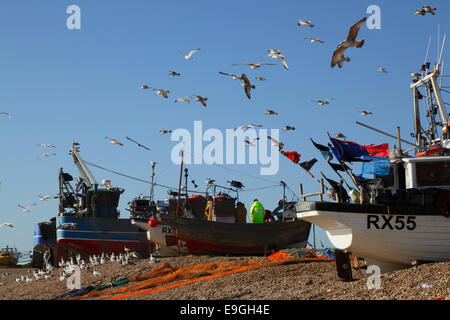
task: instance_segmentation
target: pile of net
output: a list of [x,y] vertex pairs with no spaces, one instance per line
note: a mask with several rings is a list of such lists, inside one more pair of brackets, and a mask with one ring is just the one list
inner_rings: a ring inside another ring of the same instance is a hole
[[266,259],[261,261],[257,259],[220,262],[216,262],[178,267],[179,266],[171,266],[167,261],[152,269],[149,273],[142,275],[128,278],[131,284],[125,287],[92,291],[82,296],[69,298],[67,300],[102,299],[113,300],[120,299],[124,299],[132,296],[149,294],[175,288],[204,280],[212,279],[234,273],[244,272],[250,270],[273,266],[283,264],[291,258],[279,258],[277,259]]
[[273,260],[282,259],[292,259],[296,262],[302,261],[307,262],[305,261],[316,262],[328,262],[335,261],[335,259],[329,256],[325,255],[318,255],[313,251],[309,249],[305,248],[292,248],[288,249],[283,249],[268,257]]

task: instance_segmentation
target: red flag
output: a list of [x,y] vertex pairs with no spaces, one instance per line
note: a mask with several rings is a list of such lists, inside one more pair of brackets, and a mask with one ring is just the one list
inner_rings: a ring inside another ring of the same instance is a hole
[[370,155],[374,156],[385,157],[389,157],[389,147],[388,143],[383,143],[385,144],[375,145],[372,144],[368,146],[363,146],[363,147]]
[[292,161],[297,164],[299,162],[301,155],[298,153],[294,151],[292,152],[285,152],[281,151],[281,153]]

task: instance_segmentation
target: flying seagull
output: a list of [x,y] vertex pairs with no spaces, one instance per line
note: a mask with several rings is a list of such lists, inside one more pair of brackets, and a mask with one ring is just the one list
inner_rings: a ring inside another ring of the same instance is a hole
[[345,50],[351,47],[361,48],[364,44],[364,40],[356,41],[357,36],[360,29],[367,19],[367,17],[365,17],[359,21],[352,26],[349,30],[346,40],[342,41],[333,53],[331,64],[331,69],[337,64],[341,68],[345,61],[350,62],[350,58],[344,56]]
[[263,62],[259,63],[240,63],[234,64],[231,66],[242,65],[249,65],[251,69],[257,69],[261,67],[263,65],[276,65],[274,64]]
[[226,76],[230,76],[234,79],[237,80],[241,80],[241,77],[237,75],[223,72],[219,71],[219,74],[226,75]]
[[360,111],[363,116],[364,116],[368,115],[373,114],[373,113],[369,111],[362,110]]
[[194,186],[194,188],[197,188],[198,186],[195,182],[195,180],[192,180],[191,182]]
[[142,85],[141,88],[142,89],[144,90],[152,88],[151,86],[146,85]]
[[299,20],[298,19],[297,24],[299,27],[302,26],[307,26],[311,28],[315,26],[310,22],[312,21],[306,20]]
[[42,153],[44,154],[40,154],[37,159],[40,159],[42,157],[49,157],[51,155],[57,155],[54,153]]
[[173,131],[171,130],[160,130],[160,133],[163,134],[171,133]]
[[270,136],[267,137],[272,141],[271,145],[274,146],[278,146],[279,150],[282,150],[284,146],[285,145],[281,142],[280,142],[274,138],[273,138]]
[[259,76],[255,77],[255,80],[260,81],[265,81],[266,79],[266,78]]
[[340,133],[338,133],[333,137],[335,138],[339,138],[346,139],[347,138],[344,134]]
[[0,227],[6,226],[12,228],[15,226],[11,223],[2,223],[1,225],[0,223]]
[[170,93],[170,90],[158,89],[152,89],[157,92],[156,93],[156,94],[160,94],[161,95],[165,98],[168,98],[168,94]]
[[437,10],[437,8],[433,8],[428,5],[424,5],[423,8],[423,10],[427,13],[431,13],[429,14],[435,15],[435,12],[433,11]]
[[122,146],[124,146],[123,143],[122,143],[117,140],[113,138],[107,137],[105,137],[105,138],[110,140],[110,144],[116,144]]
[[59,195],[51,196],[48,195],[44,196],[38,195],[38,197],[39,197],[41,201],[46,201],[50,199],[54,199],[59,198]]
[[268,49],[269,53],[264,57],[271,57],[271,58],[280,60],[286,70],[290,70],[289,69],[287,65],[285,58],[281,51],[276,49]]
[[50,147],[55,148],[57,148],[53,145],[49,144],[37,144],[40,146],[50,148]]
[[384,68],[378,68],[377,72],[384,73],[388,73],[386,69]]
[[239,181],[231,180],[233,181],[226,181],[231,184],[230,185],[236,188],[240,189],[244,187],[244,185]]
[[176,102],[180,102],[180,101],[189,103],[193,100],[192,99],[191,97],[180,97],[182,98],[178,98],[174,101]]
[[193,59],[192,55],[196,52],[200,50],[201,49],[195,49],[191,51],[190,50],[189,54],[183,53],[185,52],[178,51],[182,54],[183,54],[185,59],[188,60]]
[[278,115],[278,113],[273,110],[267,110],[265,114],[268,115]]
[[6,117],[11,118],[10,114],[6,112],[0,112],[0,116],[8,116]]
[[34,203],[26,207],[24,207],[20,205],[18,205],[21,209],[22,207],[22,211],[26,212],[30,212],[32,207],[36,205],[36,203]]
[[283,130],[289,131],[290,130],[295,130],[295,127],[289,126],[288,125],[284,127]]
[[248,140],[244,140],[244,141],[246,144],[246,146],[254,146],[256,145],[252,142]]
[[181,74],[174,71],[170,71],[169,74],[169,75],[174,76],[180,76]]
[[250,125],[245,125],[239,126],[235,128],[234,127],[234,131],[238,130],[239,129],[243,129],[245,131],[251,128],[258,127],[262,127],[262,125],[248,124]]
[[425,16],[426,12],[423,8],[418,8],[420,9],[416,9],[415,14],[415,15],[419,15],[419,14],[423,16],[424,14]]
[[320,38],[310,37],[306,37],[304,38],[310,40],[310,43],[316,43],[314,42],[323,43],[325,42],[319,39]]
[[126,136],[126,140],[127,139],[133,142],[138,146],[147,150],[151,150],[149,148],[145,146],[130,138]]
[[246,95],[249,98],[247,99],[251,99],[251,89],[255,89],[255,86],[251,84],[249,80],[245,74],[242,74],[241,77],[242,82],[243,80],[243,84]]
[[330,103],[329,100],[334,100],[332,99],[325,99],[323,100],[310,100],[313,102],[317,102],[319,106],[323,106],[328,104]]
[[207,107],[206,101],[209,99],[207,97],[203,97],[199,95],[195,95],[194,93],[195,98],[196,97],[194,101],[198,101],[202,103],[201,104],[205,107]]

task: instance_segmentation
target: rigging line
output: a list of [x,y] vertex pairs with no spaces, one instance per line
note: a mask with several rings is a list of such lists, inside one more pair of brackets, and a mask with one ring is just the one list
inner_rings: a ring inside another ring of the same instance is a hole
[[248,192],[261,190],[266,189],[278,187],[280,187],[279,183],[278,185],[267,186],[265,187],[256,188],[252,189],[242,190],[238,191],[241,193],[242,192]]
[[[215,163],[213,163],[211,164],[233,172],[243,175],[253,178],[261,180],[267,182],[271,183],[275,183],[277,182],[267,179],[263,178],[246,173],[241,172],[227,167],[223,165]],[[190,155],[194,157],[195,160],[195,156],[193,156],[191,152],[185,151],[185,153]]]
[[[103,170],[122,176],[130,179],[148,184],[151,184],[151,182],[135,177],[124,174],[113,170],[109,169],[103,167],[92,163],[88,161],[85,161],[85,163]],[[177,189],[174,187],[168,186],[156,183],[154,183],[155,186],[162,187],[168,189]],[[192,190],[188,190],[188,192],[192,193],[196,193],[207,194],[204,192],[196,191]]]

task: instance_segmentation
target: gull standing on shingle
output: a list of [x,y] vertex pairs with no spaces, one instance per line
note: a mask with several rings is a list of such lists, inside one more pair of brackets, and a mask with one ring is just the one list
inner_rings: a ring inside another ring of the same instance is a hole
[[105,138],[110,140],[110,144],[116,144],[122,146],[124,146],[123,143],[122,143],[117,140],[113,138],[107,137],[105,137]]
[[133,142],[138,146],[147,150],[151,150],[149,148],[145,146],[130,138],[126,136],[126,140],[127,139]]
[[202,102],[200,103],[205,107],[207,107],[206,101],[209,99],[207,97],[203,97],[199,95],[194,94],[195,97],[197,97],[193,100],[196,101]]
[[343,65],[345,61],[349,62],[350,58],[344,56],[345,50],[351,47],[360,48],[364,45],[364,40],[357,41],[356,38],[361,27],[367,19],[367,16],[353,25],[349,30],[346,40],[342,41],[334,52],[332,57],[331,64],[332,69],[337,63],[340,69]]
[[311,28],[315,26],[310,22],[312,21],[306,20],[299,20],[298,19],[297,24],[299,27],[302,26],[307,26]]
[[190,50],[189,54],[187,54],[183,52],[179,51],[180,53],[184,55],[184,57],[186,60],[190,60],[193,59],[192,55],[196,52],[200,50],[201,49],[195,49],[191,51]]
[[168,98],[168,94],[170,93],[170,90],[158,89],[152,89],[157,92],[156,93],[156,94],[160,94],[161,95],[165,98]]
[[306,37],[304,38],[310,40],[310,43],[316,43],[314,42],[323,43],[325,42],[317,38],[311,37]]

